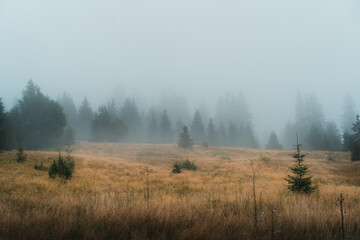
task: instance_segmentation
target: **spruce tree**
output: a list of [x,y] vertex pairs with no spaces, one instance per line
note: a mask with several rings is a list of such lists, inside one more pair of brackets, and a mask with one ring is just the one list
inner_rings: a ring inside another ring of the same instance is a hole
[[191,125],[191,134],[194,138],[196,144],[201,144],[205,139],[205,129],[202,120],[199,110],[196,110]]
[[79,108],[78,115],[77,132],[77,136],[78,136],[80,140],[89,140],[90,134],[91,126],[93,119],[93,111],[87,98],[85,96],[80,107]]
[[312,186],[312,179],[311,181],[312,176],[310,176],[306,177],[306,176],[308,172],[308,167],[303,163],[304,161],[305,154],[301,154],[301,144],[298,143],[298,135],[297,138],[296,151],[293,155],[293,159],[294,158],[296,163],[295,167],[291,168],[293,175],[288,175],[288,178],[284,179],[288,182],[288,189],[292,191],[292,192],[309,194],[314,191],[317,187]]
[[193,144],[193,139],[191,137],[189,133],[188,128],[189,127],[185,126],[184,125],[183,130],[180,135],[179,138],[178,146],[184,148],[190,148],[192,147],[194,143]]
[[351,139],[353,140],[351,148],[351,160],[354,161],[360,161],[360,117],[358,114],[356,117],[356,121],[353,125],[352,129],[354,133],[351,135]]
[[4,106],[0,97],[0,151],[5,149],[6,141],[7,138],[5,128],[5,111]]
[[282,145],[279,142],[277,135],[276,136],[275,132],[272,132],[270,135],[268,142],[266,146],[267,149],[283,149]]
[[212,119],[211,120],[210,118],[209,123],[207,130],[207,136],[209,145],[214,146],[218,144],[217,139],[217,133],[215,127],[215,126]]
[[172,141],[173,132],[172,130],[171,123],[166,110],[164,110],[161,116],[160,123],[160,133],[161,141],[164,143],[171,143]]

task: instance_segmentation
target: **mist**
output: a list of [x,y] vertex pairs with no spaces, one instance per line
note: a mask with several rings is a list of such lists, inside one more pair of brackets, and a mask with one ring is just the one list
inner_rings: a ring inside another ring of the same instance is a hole
[[159,113],[166,108],[174,128],[177,116],[171,112],[173,107],[185,106],[181,113],[184,123],[189,125],[197,108],[201,113],[205,127],[209,118],[215,118],[219,98],[226,96],[243,97],[250,114],[256,137],[263,146],[273,130],[280,137],[288,121],[294,122],[297,93],[315,94],[322,108],[326,121],[334,121],[340,129],[344,98],[349,92],[356,105],[360,106],[360,97],[357,91],[360,86],[360,3],[356,1],[338,1],[330,0],[290,2],[285,0],[263,1],[102,1],[21,1],[0,1],[0,96],[9,111],[21,96],[26,83],[31,79],[41,87],[41,91],[56,101],[65,91],[73,98],[76,106],[80,106],[83,99],[86,95],[94,111],[100,106],[114,100],[120,108],[127,98],[134,99],[140,115],[147,115],[150,108],[155,107]]

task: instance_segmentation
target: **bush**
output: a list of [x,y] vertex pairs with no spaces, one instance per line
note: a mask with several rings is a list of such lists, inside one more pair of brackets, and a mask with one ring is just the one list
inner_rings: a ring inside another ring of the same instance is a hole
[[40,164],[35,164],[34,167],[35,170],[46,171],[50,170],[49,169],[48,167],[44,166],[42,160]]
[[18,143],[17,154],[16,152],[17,157],[17,161],[18,163],[22,163],[25,162],[26,158],[26,154],[24,154],[24,148],[21,143],[19,145]]
[[183,169],[195,171],[197,170],[197,167],[194,162],[192,162],[187,159],[186,161],[182,162],[180,166],[182,170]]
[[173,164],[173,166],[172,173],[176,174],[181,173],[181,168],[179,164],[177,163]]
[[75,163],[71,156],[70,155],[71,150],[67,150],[67,155],[64,159],[61,155],[59,151],[59,153],[58,160],[53,162],[49,169],[49,175],[51,178],[55,178],[57,174],[58,176],[67,180],[71,178],[75,167]]

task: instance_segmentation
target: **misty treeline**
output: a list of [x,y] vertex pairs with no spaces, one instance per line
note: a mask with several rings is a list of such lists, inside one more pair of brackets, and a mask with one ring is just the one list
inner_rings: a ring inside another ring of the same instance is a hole
[[[227,94],[219,97],[215,109],[214,115],[210,116],[206,106],[202,104],[193,114],[189,114],[186,99],[180,95],[174,94],[163,94],[160,103],[143,110],[139,108],[134,98],[126,98],[122,103],[113,99],[94,110],[86,96],[79,106],[75,105],[71,96],[65,92],[55,101],[43,94],[40,89],[33,81],[29,81],[22,93],[22,97],[7,113],[0,100],[0,131],[1,135],[0,144],[0,149],[12,149],[20,142],[26,149],[44,149],[73,144],[77,140],[100,142],[175,143],[177,143],[183,127],[187,126],[195,144],[200,145],[204,143],[214,146],[221,146],[255,148],[260,148],[259,142],[254,133],[252,117],[243,94],[235,95]],[[356,115],[355,105],[350,95],[346,95],[343,112],[341,131],[334,122],[326,121],[321,105],[314,94],[307,93],[303,94],[299,92],[296,98],[296,109],[295,121],[286,124],[280,141],[276,133],[272,132],[265,147],[271,149],[293,149],[294,137],[297,132],[304,149],[336,151],[349,151],[359,145],[354,130]]]

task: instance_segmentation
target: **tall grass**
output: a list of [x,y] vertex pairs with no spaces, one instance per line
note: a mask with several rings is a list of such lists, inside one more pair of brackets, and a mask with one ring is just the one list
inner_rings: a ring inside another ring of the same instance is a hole
[[[34,163],[41,161],[48,167],[58,154],[51,152],[28,152],[28,160],[22,164],[16,163],[16,152],[7,152],[0,154],[0,238],[5,239],[176,239],[252,239],[254,230],[253,185],[253,173],[248,159],[258,157],[260,152],[253,150],[229,148],[195,148],[191,151],[179,149],[174,145],[105,144],[80,143],[75,148],[74,155],[77,165],[72,179],[67,182],[57,179],[51,179],[46,172],[33,170]],[[309,152],[307,162],[315,183],[319,186],[319,190],[310,196],[298,195],[288,192],[284,179],[292,166],[291,151],[273,151],[265,150],[261,152],[272,159],[268,162],[257,161],[256,185],[257,239],[341,239],[341,227],[340,204],[337,200],[341,191],[344,197],[344,231],[347,239],[360,239],[360,187],[359,164],[350,162],[348,154],[334,153],[334,161],[327,161],[327,155],[322,152]],[[197,172],[185,171],[180,174],[170,174],[172,163],[188,157],[195,160],[198,167]],[[144,166],[150,166],[152,170],[149,178],[143,175]],[[143,155],[139,158],[138,152],[151,152],[155,154]],[[228,161],[220,158],[225,154],[230,157]]]

